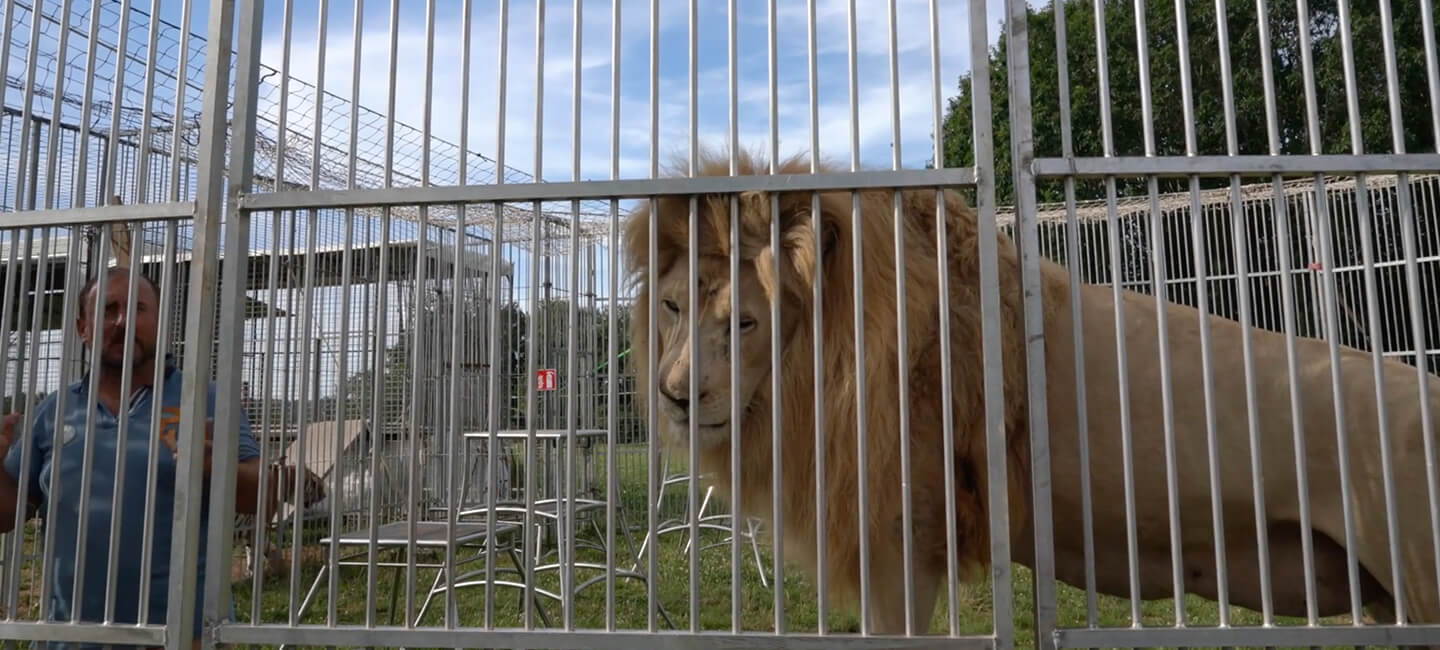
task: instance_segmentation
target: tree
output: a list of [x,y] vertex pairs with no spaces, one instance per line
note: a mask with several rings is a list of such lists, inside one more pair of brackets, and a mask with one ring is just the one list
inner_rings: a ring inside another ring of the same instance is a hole
[[[1235,130],[1239,154],[1269,154],[1270,148],[1259,25],[1255,2],[1228,2],[1225,17],[1235,111]],[[1126,0],[1103,0],[1114,155],[1137,156],[1145,153],[1134,3]],[[1145,7],[1155,151],[1159,155],[1185,155],[1185,123],[1174,3],[1169,0],[1147,0]],[[1198,154],[1228,153],[1217,21],[1213,2],[1187,3],[1185,20],[1193,94],[1194,125]],[[1093,1],[1065,0],[1064,5],[1073,149],[1076,156],[1104,155]],[[1279,150],[1286,154],[1310,154],[1299,26],[1294,3],[1276,2],[1267,7]],[[1351,153],[1343,52],[1335,0],[1311,1],[1309,28],[1323,154]],[[1365,153],[1393,153],[1380,13],[1376,3],[1353,3],[1351,12],[1355,78]],[[1392,0],[1404,142],[1408,152],[1436,152],[1419,0]],[[1053,8],[1028,9],[1033,134],[1036,156],[1053,157],[1062,155],[1059,82]],[[1001,34],[989,58],[997,203],[1013,204],[1005,33]],[[968,72],[959,81],[959,95],[949,100],[943,125],[945,163],[954,167],[974,164],[971,77]],[[1105,198],[1103,181],[1089,180],[1076,182],[1077,200]],[[1144,191],[1145,178],[1117,178],[1117,192],[1126,196]],[[1040,202],[1063,200],[1062,186],[1052,181],[1038,187]],[[1161,179],[1161,192],[1187,189],[1186,179]],[[1227,184],[1226,179],[1205,179],[1208,188]]]
[[[1264,201],[1246,202],[1241,240],[1246,248],[1254,325],[1281,330],[1281,270],[1294,280],[1297,335],[1320,335],[1323,315],[1319,274],[1305,268],[1319,259],[1313,240],[1329,235],[1337,270],[1339,341],[1366,350],[1376,341],[1385,351],[1409,351],[1413,342],[1404,266],[1392,265],[1375,271],[1384,328],[1366,324],[1361,247],[1356,195],[1329,197],[1330,232],[1320,233],[1304,197],[1287,197],[1279,214]],[[1235,154],[1269,155],[1272,139],[1256,2],[1237,0],[1225,5],[1224,22],[1230,60],[1229,75],[1223,75],[1217,15],[1213,2],[1184,3],[1196,154],[1230,154],[1223,88],[1227,76],[1233,93]],[[1110,256],[1119,256],[1120,281],[1126,288],[1150,292],[1153,255],[1164,255],[1166,278],[1197,278],[1192,245],[1200,237],[1208,253],[1207,276],[1233,276],[1210,281],[1209,312],[1237,320],[1239,315],[1234,223],[1228,205],[1207,209],[1196,232],[1188,208],[1162,208],[1163,252],[1150,249],[1152,218],[1146,205],[1130,205],[1118,208],[1119,251],[1109,250],[1107,221],[1082,222],[1076,234],[1085,245],[1077,251],[1046,245],[1047,254],[1064,264],[1079,257],[1084,281],[1110,283]],[[1113,156],[1140,156],[1146,153],[1134,3],[1127,0],[1102,0]],[[1294,3],[1269,3],[1266,23],[1273,90],[1274,144],[1279,153],[1304,155],[1312,152],[1299,21]],[[1186,155],[1186,125],[1174,2],[1147,0],[1144,5],[1151,92],[1151,126],[1156,156]],[[1336,0],[1311,0],[1307,21],[1321,154],[1352,154],[1343,44]],[[1063,2],[1073,155],[1088,157],[1105,155],[1094,1],[1067,0]],[[1351,3],[1351,45],[1363,153],[1394,153],[1382,23],[1377,3]],[[1435,152],[1434,100],[1430,93],[1419,0],[1391,0],[1402,138],[1407,152]],[[1036,157],[1062,157],[1060,89],[1053,7],[1027,10],[1033,137]],[[996,203],[1013,206],[1006,37],[1003,33],[988,59]],[[943,125],[945,165],[974,165],[971,74],[959,80],[959,94],[949,101]],[[1377,262],[1404,260],[1395,189],[1372,189],[1369,199],[1373,250]],[[1425,201],[1414,216],[1419,257],[1440,255],[1434,204]],[[1419,293],[1424,297],[1440,290],[1440,263],[1421,262]],[[1075,198],[1080,201],[1106,198],[1103,179],[1075,179]],[[1148,189],[1144,177],[1115,178],[1117,198],[1144,196]],[[1167,285],[1167,299],[1199,307],[1194,281]],[[1039,203],[1063,201],[1063,185],[1055,179],[1042,179],[1036,187]],[[1065,223],[1040,223],[1042,243],[1064,242]],[[1163,178],[1156,181],[1160,193],[1187,191],[1188,178]],[[1440,345],[1440,318],[1424,323],[1428,348]],[[1276,215],[1284,213],[1291,237],[1281,240]],[[1228,186],[1228,178],[1205,178],[1201,188]],[[1283,270],[1279,260],[1282,247],[1289,251],[1291,267]]]

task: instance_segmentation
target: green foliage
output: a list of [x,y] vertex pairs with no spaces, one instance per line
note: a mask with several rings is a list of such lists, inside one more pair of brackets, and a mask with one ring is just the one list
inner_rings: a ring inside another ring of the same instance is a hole
[[[1228,2],[1224,21],[1230,59],[1229,75],[1223,73],[1214,3],[1187,3],[1185,16],[1196,154],[1230,154],[1222,80],[1228,77],[1233,87],[1235,152],[1244,155],[1272,153],[1259,23],[1254,2]],[[1127,0],[1104,0],[1104,26],[1113,156],[1145,155],[1146,116],[1142,105],[1134,3]],[[1186,114],[1181,80],[1180,39],[1176,28],[1175,3],[1168,0],[1148,0],[1145,4],[1146,50],[1149,60],[1154,153],[1161,156],[1186,154]],[[1105,155],[1094,2],[1069,0],[1063,3],[1073,156]],[[1269,63],[1274,84],[1275,146],[1283,154],[1311,154],[1300,30],[1294,3],[1271,3],[1268,8]],[[1322,154],[1352,153],[1339,15],[1334,0],[1315,0],[1310,3],[1309,37]],[[1351,18],[1352,46],[1363,153],[1393,153],[1381,20],[1377,3],[1352,3]],[[1419,0],[1392,0],[1404,150],[1411,152],[1435,151]],[[1060,73],[1056,55],[1055,16],[1048,2],[1044,9],[1028,9],[1030,84],[1035,151],[1037,157],[1062,156]],[[997,204],[1013,204],[1006,38],[1003,32],[988,61]],[[959,80],[959,94],[949,101],[943,127],[945,161],[950,167],[974,164],[971,77],[968,73]],[[1077,200],[1104,198],[1102,180],[1077,181]],[[1144,192],[1144,178],[1119,178],[1116,191],[1123,196]],[[1037,189],[1040,203],[1064,200],[1061,185],[1048,182]],[[1160,192],[1185,190],[1185,179],[1161,179]],[[1206,188],[1226,184],[1226,179],[1206,179]]]
[[[1230,66],[1223,67],[1219,23],[1213,2],[1185,3],[1184,38],[1178,33],[1174,2],[1147,0],[1143,5],[1151,103],[1148,115],[1143,106],[1135,4],[1127,0],[1102,0],[1105,74],[1101,76],[1094,1],[1063,1],[1065,71],[1058,62],[1054,7],[1028,9],[1031,118],[1036,157],[1140,156],[1310,154],[1317,140],[1320,154],[1353,154],[1352,131],[1363,153],[1395,153],[1385,60],[1385,36],[1377,3],[1352,3],[1350,29],[1358,123],[1352,129],[1346,80],[1346,55],[1336,0],[1311,0],[1308,19],[1309,63],[1294,3],[1270,3],[1263,33],[1255,2],[1228,2],[1223,22]],[[1426,201],[1415,215],[1420,284],[1410,288],[1403,264],[1388,264],[1374,272],[1383,326],[1372,326],[1366,314],[1360,221],[1369,219],[1374,261],[1382,263],[1405,260],[1400,234],[1404,222],[1395,189],[1370,187],[1368,214],[1358,208],[1356,193],[1335,193],[1326,198],[1330,227],[1326,233],[1311,197],[1292,195],[1277,201],[1246,200],[1239,216],[1227,205],[1211,205],[1196,219],[1186,206],[1165,205],[1153,216],[1147,204],[1120,203],[1115,219],[1117,247],[1110,246],[1110,221],[1086,221],[1077,226],[1078,249],[1065,246],[1066,223],[1047,222],[1037,225],[1044,253],[1058,263],[1079,265],[1083,282],[1120,283],[1126,289],[1152,293],[1155,256],[1161,256],[1165,278],[1199,278],[1195,249],[1198,241],[1206,261],[1208,304],[1201,306],[1195,281],[1168,284],[1166,298],[1236,320],[1241,314],[1238,257],[1246,259],[1253,325],[1272,330],[1285,330],[1282,274],[1293,282],[1292,327],[1299,336],[1323,336],[1325,316],[1321,276],[1306,265],[1320,261],[1318,239],[1331,241],[1338,288],[1337,337],[1344,345],[1402,353],[1413,348],[1414,334],[1405,297],[1410,290],[1432,296],[1440,284],[1440,264],[1423,259],[1439,254],[1434,206]],[[1406,152],[1435,152],[1435,108],[1429,91],[1419,0],[1392,0],[1398,102],[1403,116],[1398,131]],[[990,91],[996,205],[1014,205],[1006,39],[1003,33],[983,68]],[[974,165],[972,76],[966,74],[946,109],[942,144],[947,166]],[[1146,196],[1149,178],[1115,177],[1116,198]],[[1074,189],[1078,202],[1107,197],[1103,179],[1076,179]],[[1064,186],[1055,179],[1041,179],[1036,188],[1039,203],[1064,201]],[[1155,187],[1161,194],[1189,190],[1189,178],[1160,178]],[[1440,346],[1440,321],[1426,319],[1421,336],[1427,347]],[[1069,151],[1064,146],[1061,74],[1068,80]],[[1426,195],[1436,189],[1434,179],[1422,179],[1411,190]],[[1225,187],[1229,178],[1200,179],[1201,189]],[[1192,86],[1188,113],[1181,72],[1188,70]],[[1307,104],[1307,72],[1313,76],[1313,104]],[[1227,110],[1225,82],[1229,82],[1233,111]],[[1242,178],[1244,184],[1265,183],[1270,178]]]

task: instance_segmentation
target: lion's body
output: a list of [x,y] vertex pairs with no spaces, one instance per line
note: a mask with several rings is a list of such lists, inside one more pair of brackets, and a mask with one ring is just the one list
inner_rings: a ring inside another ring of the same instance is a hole
[[[853,232],[849,192],[821,194],[822,227],[834,238],[833,248],[817,252],[808,192],[779,198],[783,250],[776,262],[760,262],[769,243],[769,200],[752,196],[740,199],[741,264],[754,264],[762,279],[778,264],[782,307],[780,390],[783,531],[788,559],[815,568],[816,526],[814,327],[809,269],[822,268],[821,345],[825,509],[822,526],[831,596],[855,603],[859,592],[859,475],[869,477],[865,513],[869,543],[871,620],[876,632],[904,632],[900,424],[902,403],[909,405],[917,625],[927,624],[946,568],[947,544],[935,190],[906,192],[903,197],[908,396],[900,392],[893,207],[890,191],[860,193],[860,232]],[[975,215],[956,194],[946,193],[957,553],[963,577],[974,576],[990,559],[990,517],[977,227]],[[1097,589],[1126,597],[1130,591],[1113,295],[1107,286],[1082,286],[1081,293]],[[1172,595],[1165,439],[1154,298],[1123,293],[1142,598]],[[1184,572],[1187,590],[1214,599],[1215,555],[1198,311],[1174,304],[1167,306]],[[1057,577],[1073,585],[1084,586],[1082,510],[1069,276],[1064,267],[1042,260],[1053,526]],[[1214,407],[1231,602],[1258,609],[1255,520],[1240,324],[1211,316]],[[1283,336],[1251,329],[1268,525],[1276,614],[1305,614],[1299,555],[1299,515]],[[1320,341],[1297,341],[1321,615],[1349,612],[1327,345]],[[1415,368],[1389,361],[1384,368],[1409,621],[1439,622]],[[1001,233],[997,241],[1009,537],[1015,560],[1033,563],[1030,457],[1021,279],[1015,243]],[[1348,349],[1341,353],[1357,556],[1366,581],[1391,588],[1370,356]],[[638,210],[626,228],[626,255],[639,280],[632,335],[642,401],[650,379],[650,273],[671,290],[687,271],[688,201],[660,199],[656,259],[649,258],[649,210]],[[769,336],[762,340],[767,364],[742,363],[741,375],[762,375],[740,426],[742,511],[772,520]],[[699,201],[699,254],[704,270],[728,269],[730,223],[726,199]],[[851,242],[862,242],[866,459],[859,464]],[[700,469],[726,499],[730,493],[729,443],[701,445]],[[659,418],[663,441],[683,451],[686,430]],[[737,288],[736,301],[771,289],[764,281]],[[729,392],[729,369],[713,371],[712,390]],[[765,173],[761,165],[742,155],[740,173]],[[708,161],[700,174],[728,174],[727,164]],[[1431,403],[1440,408],[1440,378],[1430,377]],[[654,358],[665,359],[667,330],[661,328]],[[780,173],[805,173],[808,164],[783,163]]]

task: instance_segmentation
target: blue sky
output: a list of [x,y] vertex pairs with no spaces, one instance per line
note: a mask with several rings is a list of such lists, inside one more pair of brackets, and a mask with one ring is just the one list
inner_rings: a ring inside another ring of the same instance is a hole
[[[611,167],[611,1],[582,1],[580,180],[609,178]],[[922,167],[932,156],[933,100],[928,0],[896,0],[902,166]],[[569,180],[573,177],[573,2],[545,3],[542,175],[546,181]],[[887,1],[856,0],[861,165],[879,167],[891,164],[891,121]],[[650,171],[649,1],[621,0],[620,177],[645,177]],[[534,175],[536,168],[536,1],[516,0],[509,3],[505,158],[507,164]],[[851,155],[847,62],[846,2],[816,0],[821,155],[845,164]],[[806,4],[798,0],[777,2],[778,131],[781,156],[807,150],[810,136],[807,77]],[[737,0],[738,120],[741,146],[763,151],[769,147],[766,0]],[[663,163],[688,152],[688,3],[668,0],[660,5],[660,118],[658,143]],[[728,128],[727,3],[710,0],[698,4],[698,131],[702,146],[724,146]],[[497,148],[497,1],[472,2],[469,149],[493,158]],[[436,0],[431,133],[458,143],[460,130],[462,3],[458,0]],[[403,0],[400,10],[396,119],[419,128],[424,119],[426,2]],[[383,114],[387,101],[389,3],[372,0],[363,6],[360,103]],[[939,0],[941,84],[942,103],[957,92],[959,76],[969,69],[969,2]],[[350,98],[355,2],[330,2],[325,51],[325,90]],[[318,2],[294,2],[290,60],[291,77],[312,82],[316,79]],[[263,62],[278,69],[282,59],[282,3],[271,1],[266,7]],[[987,44],[995,43],[1003,2],[987,0]]]
[[[545,2],[543,128],[536,127],[536,0],[509,1],[505,163],[532,176],[536,171],[536,134],[540,131],[544,181],[573,179],[573,1]],[[363,4],[359,104],[381,114],[387,110],[390,1],[335,0],[328,3],[324,90],[348,101],[354,72],[352,29],[357,4]],[[902,167],[919,168],[932,158],[933,107],[929,0],[896,0]],[[611,0],[582,0],[580,179],[605,179],[611,175]],[[619,175],[623,178],[647,177],[651,170],[649,0],[621,0]],[[870,169],[890,166],[892,138],[887,0],[856,0],[860,163]],[[846,1],[816,0],[819,135],[820,155],[843,165],[851,158],[846,15]],[[778,148],[782,157],[807,151],[810,139],[805,1],[777,1]],[[659,147],[663,167],[688,153],[688,2],[665,0],[659,8]],[[766,0],[737,0],[738,129],[741,147],[764,152],[770,145]],[[698,135],[702,147],[717,148],[726,145],[728,114],[727,1],[698,1]],[[497,0],[472,2],[467,149],[494,159],[497,151]],[[436,0],[431,134],[460,145],[462,1]],[[401,0],[395,120],[418,129],[424,124],[426,1]],[[941,105],[958,92],[958,79],[970,66],[969,1],[938,0]],[[289,75],[311,84],[317,80],[319,0],[293,0]],[[265,0],[262,61],[277,70],[282,60],[284,1]],[[338,312],[333,293],[316,296],[326,305],[318,315],[316,336],[334,335]],[[987,13],[985,40],[990,47],[998,35],[1004,0],[984,0]],[[506,257],[516,264],[522,303],[528,294],[529,254],[514,251]],[[205,36],[208,1],[194,0],[189,31]],[[159,14],[173,24],[181,23],[181,0],[163,0]],[[290,127],[306,134],[310,118],[291,104]],[[265,227],[252,228],[252,248],[272,247]],[[144,47],[143,28],[135,21],[127,50]],[[67,57],[71,66],[83,65],[85,55],[73,39]],[[127,84],[137,88],[144,76],[140,65],[127,67]],[[197,89],[186,106],[187,113],[199,110]],[[597,269],[602,283],[609,270],[602,257]],[[198,76],[200,61],[191,60],[189,77]],[[562,262],[556,279],[563,285],[568,268]],[[162,111],[169,100],[162,93],[156,100]],[[75,3],[77,17],[86,9]]]

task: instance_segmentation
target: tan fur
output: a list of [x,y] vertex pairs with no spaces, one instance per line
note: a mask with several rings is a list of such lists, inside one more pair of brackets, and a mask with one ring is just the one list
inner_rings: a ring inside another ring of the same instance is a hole
[[[859,593],[859,472],[866,472],[872,631],[904,633],[899,356],[892,192],[860,192],[860,232],[853,230],[850,192],[821,193],[820,237],[812,229],[810,192],[778,195],[780,252],[770,250],[771,196],[750,192],[738,198],[740,279],[735,305],[761,321],[740,337],[739,364],[741,511],[771,520],[771,448],[770,299],[780,303],[781,366],[779,372],[783,523],[787,559],[815,569],[815,387],[812,272],[818,262],[822,279],[821,327],[826,508],[823,523],[830,596],[854,603]],[[925,632],[947,564],[935,190],[902,193],[906,317],[917,633]],[[963,577],[977,576],[991,558],[977,219],[957,194],[945,194],[958,558]],[[683,196],[657,199],[657,219],[645,204],[626,223],[623,246],[637,287],[632,338],[643,409],[654,355],[657,385],[674,397],[688,400],[690,368],[688,318],[689,200]],[[1113,294],[1108,286],[1081,286],[1097,586],[1102,593],[1130,596]],[[1156,304],[1153,298],[1126,291],[1124,305],[1141,590],[1146,599],[1173,595]],[[1216,598],[1209,468],[1198,310],[1167,303],[1185,587],[1190,593]],[[1056,576],[1075,586],[1085,585],[1069,271],[1041,260]],[[1289,391],[1283,335],[1251,329],[1275,613],[1305,616]],[[1240,324],[1210,316],[1220,488],[1232,604],[1259,609],[1255,529]],[[1320,616],[1349,612],[1328,347],[1322,340],[1297,341]],[[1409,621],[1439,622],[1415,367],[1388,360],[1383,367]],[[1367,603],[1384,612],[1392,586],[1376,430],[1377,419],[1369,353],[1341,350],[1355,538]],[[1026,370],[1020,273],[1015,243],[1001,233],[997,238],[1009,539],[1014,560],[1033,564]],[[729,341],[730,201],[722,195],[697,200],[699,379],[693,411],[702,425],[727,419],[731,397]],[[866,463],[858,461],[852,247],[859,240],[863,255]],[[730,426],[700,429],[700,467],[724,499],[730,497]],[[690,428],[676,422],[676,406],[662,398],[657,406],[659,438],[676,452],[688,449]],[[699,175],[728,175],[728,159],[705,155]],[[766,174],[768,165],[742,154],[739,174]],[[808,173],[809,163],[798,157],[779,164],[779,173]],[[1440,377],[1429,383],[1430,403],[1440,409]],[[658,335],[650,350],[651,296]],[[653,259],[649,241],[652,224],[658,234]]]

